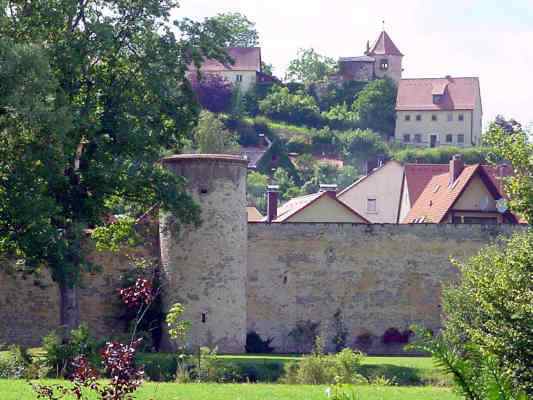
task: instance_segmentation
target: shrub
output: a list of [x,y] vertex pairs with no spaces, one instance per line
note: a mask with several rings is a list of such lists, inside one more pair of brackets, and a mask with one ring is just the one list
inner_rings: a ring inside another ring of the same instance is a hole
[[333,344],[335,347],[335,351],[339,352],[339,351],[343,350],[346,346],[346,340],[348,335],[348,331],[343,319],[342,312],[339,308],[334,314],[333,319],[333,328],[335,333],[332,339]]
[[308,137],[301,135],[293,135],[287,143],[287,148],[288,152],[293,153],[299,153],[301,154],[306,153],[310,153],[312,149],[312,145],[309,142]]
[[354,345],[357,348],[363,351],[368,351],[368,350],[372,345],[375,336],[368,332],[366,332],[357,336]]
[[379,155],[387,155],[389,151],[387,145],[378,134],[370,130],[364,130],[359,129],[351,131],[346,131],[339,135],[339,139],[341,143],[345,159],[349,160],[353,165],[358,161],[368,160]]
[[366,382],[365,378],[356,372],[363,355],[350,349],[346,349],[335,355],[323,355],[318,348],[312,355],[305,357],[298,363],[289,363],[285,368],[284,382],[292,384],[296,383],[303,384],[326,384],[341,383],[350,384]]
[[0,379],[15,379],[28,378],[27,374],[27,370],[31,362],[31,358],[24,348],[14,345],[8,347],[8,351],[4,357],[0,357]]
[[190,78],[192,88],[200,105],[205,109],[217,113],[226,112],[230,110],[232,101],[232,87],[231,83],[219,75],[215,74],[207,74],[199,78],[195,75]]
[[461,154],[466,164],[486,163],[488,157],[491,153],[491,149],[486,147],[462,148],[450,146],[440,146],[442,147],[430,148],[407,148],[396,151],[393,155],[393,158],[398,161],[404,163],[420,163],[443,164],[447,164],[454,154]]
[[400,332],[397,328],[392,327],[392,328],[387,329],[384,333],[382,337],[382,342],[387,345],[402,344],[406,344],[409,342],[409,338],[412,332],[409,330],[405,330],[404,332]]
[[99,361],[98,349],[101,347],[91,336],[87,324],[81,324],[79,328],[72,330],[68,341],[63,341],[56,332],[52,332],[43,338],[42,346],[45,353],[43,357],[45,363],[55,375],[57,377],[70,375],[73,372],[71,362],[76,356],[83,356],[90,360],[95,364]]
[[264,340],[254,331],[250,331],[247,335],[245,348],[247,353],[254,353],[258,354],[265,353],[271,353],[274,351],[274,347],[270,346],[270,345],[274,338],[268,338]]
[[320,326],[320,322],[316,322],[308,320],[306,321],[298,321],[295,327],[289,332],[289,336],[294,342],[299,352],[304,353],[312,351],[315,346],[315,340],[318,335],[318,330]]
[[146,377],[152,381],[170,381],[174,379],[177,369],[177,359],[175,354],[163,353],[137,353],[136,360],[137,364],[143,366]]
[[319,126],[321,122],[319,109],[314,98],[303,92],[290,93],[288,88],[284,87],[274,87],[267,97],[259,103],[259,108],[263,114],[273,119],[297,124],[313,126]]

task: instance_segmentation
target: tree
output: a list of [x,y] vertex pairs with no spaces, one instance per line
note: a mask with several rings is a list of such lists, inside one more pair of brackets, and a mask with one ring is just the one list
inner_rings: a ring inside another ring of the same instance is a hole
[[197,147],[200,153],[212,154],[221,153],[232,150],[236,145],[235,137],[229,131],[225,129],[224,123],[214,114],[208,111],[203,111],[200,115],[198,124],[194,131],[194,139]]
[[212,74],[207,74],[200,77],[193,75],[190,79],[191,84],[200,105],[207,110],[216,113],[228,112],[230,110],[232,101],[232,84],[220,75]]
[[288,200],[294,197],[300,196],[302,193],[301,189],[296,186],[293,180],[289,175],[287,171],[282,168],[277,168],[275,171],[273,176],[274,180],[279,187],[280,194],[282,200]]
[[352,105],[352,109],[356,116],[358,126],[363,129],[370,129],[375,131],[387,138],[394,135],[396,113],[395,108],[397,88],[392,80],[387,78],[373,81],[366,85]]
[[484,142],[492,147],[493,156],[510,162],[513,168],[513,175],[504,179],[505,190],[510,200],[509,204],[511,209],[522,216],[529,224],[533,224],[533,145],[528,136],[527,132],[520,130],[515,131],[511,133],[507,132],[501,127],[496,124],[492,124],[484,136]]
[[225,47],[255,47],[259,45],[259,35],[255,27],[255,23],[251,21],[244,15],[237,12],[231,13],[221,13],[214,17],[214,20],[227,29],[229,34],[228,34],[224,43]]
[[[29,272],[47,266],[60,290],[61,324],[67,333],[79,323],[77,289],[82,271],[94,269],[87,257],[86,235],[92,230],[94,238],[109,245],[132,234],[136,218],[155,206],[176,215],[176,223],[199,223],[199,209],[185,192],[183,181],[162,167],[158,161],[163,153],[176,151],[195,123],[199,111],[186,76],[190,64],[200,65],[205,57],[228,61],[223,49],[225,30],[211,19],[201,23],[184,20],[175,23],[180,32],[177,36],[171,27],[170,10],[178,4],[171,0],[139,0],[126,3],[122,0],[99,1],[91,0],[37,0],[30,2],[0,2],[0,187],[0,250],[2,254],[22,260]],[[105,224],[119,207],[124,215],[113,224]]]
[[258,172],[252,172],[247,175],[247,199],[249,204],[253,205],[259,209],[259,210],[264,212],[266,209],[265,193],[269,182],[269,177]]
[[262,113],[270,118],[296,124],[304,124],[314,126],[320,124],[320,115],[318,107],[314,98],[303,92],[290,93],[288,88],[284,87],[274,86],[268,96],[259,102],[259,108]]
[[497,127],[501,128],[506,134],[511,134],[522,131],[522,125],[513,118],[506,120],[504,116],[500,115],[497,115],[489,128],[489,130],[493,129]]
[[288,80],[306,83],[306,84],[323,81],[330,74],[335,70],[337,64],[334,59],[319,54],[312,48],[307,49],[299,49],[296,58],[289,63],[285,79]]
[[358,129],[351,131],[346,131],[339,135],[339,139],[342,145],[345,160],[348,160],[352,165],[356,165],[360,162],[370,159],[379,155],[388,155],[388,148],[386,144],[378,134],[370,130],[362,130]]

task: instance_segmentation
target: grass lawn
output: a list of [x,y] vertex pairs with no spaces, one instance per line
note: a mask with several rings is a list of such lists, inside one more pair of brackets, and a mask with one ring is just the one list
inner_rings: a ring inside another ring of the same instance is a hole
[[[296,400],[300,399],[311,400],[327,400],[324,386],[265,384],[199,384],[145,383],[134,398],[141,400],[157,400],[161,399],[170,400]],[[455,395],[449,388],[419,387],[369,386],[355,386],[351,387],[357,395],[356,400],[460,400],[460,396]],[[19,380],[0,380],[0,399],[5,400],[17,400],[36,399],[31,389],[26,382]],[[59,381],[45,381],[49,383],[56,383]]]

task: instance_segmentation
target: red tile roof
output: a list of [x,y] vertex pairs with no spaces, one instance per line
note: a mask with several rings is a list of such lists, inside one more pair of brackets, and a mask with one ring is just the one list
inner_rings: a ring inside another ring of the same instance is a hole
[[227,54],[234,60],[234,64],[223,64],[216,60],[211,59],[207,59],[201,67],[201,71],[208,72],[219,72],[228,70],[241,71],[261,71],[261,49],[258,47],[249,48],[234,47],[226,49]]
[[[396,104],[396,110],[401,111],[446,110],[473,110],[476,106],[476,100],[480,89],[478,77],[454,78],[449,77],[445,78],[431,78],[409,79],[400,79]],[[433,97],[436,94],[442,94],[443,96],[440,102],[434,104]]]
[[[278,208],[277,218],[273,222],[279,223],[282,222],[287,222],[287,220],[304,209],[312,205],[316,201],[324,196],[329,196],[329,192],[324,191],[294,198],[290,200],[282,206]],[[366,218],[362,216],[353,209],[339,199],[330,197],[335,201],[355,215],[360,218],[365,222],[363,223],[370,223]]]
[[410,201],[412,206],[414,204],[427,185],[434,176],[439,175],[443,173],[447,173],[449,169],[449,164],[405,164],[405,179],[407,186]]
[[386,32],[382,31],[376,42],[368,53],[369,56],[382,55],[392,55],[403,56],[403,55]]
[[[450,186],[450,176],[448,172],[433,176],[413,204],[411,209],[402,223],[412,223],[416,221],[424,223],[441,223],[474,176],[479,175],[489,191],[496,200],[503,197],[502,192],[499,188],[499,179],[496,174],[496,168],[478,164],[465,167],[454,183]],[[509,213],[510,218],[516,219],[515,216]]]

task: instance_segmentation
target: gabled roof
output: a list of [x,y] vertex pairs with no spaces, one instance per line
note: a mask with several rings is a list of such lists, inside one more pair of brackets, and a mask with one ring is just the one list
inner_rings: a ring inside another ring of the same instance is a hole
[[[447,77],[445,78],[431,78],[401,79],[399,82],[396,104],[396,110],[401,111],[447,110],[473,110],[476,106],[476,100],[479,95],[480,87],[478,77],[467,77],[459,78]],[[434,95],[443,96],[438,103],[434,103]]]
[[391,163],[395,163],[400,165],[402,164],[395,160],[390,160],[375,168],[373,169],[365,175],[356,180],[356,181],[341,191],[338,195],[338,197],[340,197],[345,193],[349,191],[353,188],[358,185],[363,181],[377,172],[381,170],[387,166]]
[[343,202],[337,198],[332,196],[328,192],[325,191],[294,198],[278,208],[277,218],[272,222],[284,222],[311,205],[321,198],[326,196],[337,203],[362,220],[366,223],[369,223],[369,221]]
[[256,207],[248,207],[246,208],[247,212],[247,221],[250,222],[259,222],[263,220],[264,216],[258,211]]
[[261,71],[261,49],[258,47],[247,48],[237,47],[226,48],[227,54],[234,60],[234,64],[223,64],[216,60],[212,59],[206,59],[201,68],[201,71],[206,72],[218,72],[230,70],[239,71]]
[[494,178],[490,176],[490,171],[480,164],[475,165],[465,166],[461,173],[451,186],[449,183],[450,179],[448,172],[432,177],[414,204],[403,222],[406,223],[411,223],[415,221],[427,223],[441,223],[449,211],[450,211],[465,189],[475,176],[479,176],[484,184],[495,200],[504,197],[494,182]]
[[414,204],[427,185],[434,176],[449,172],[449,164],[405,164],[405,180],[407,187],[411,205]]
[[388,34],[383,30],[375,43],[367,55],[371,56],[380,55],[392,55],[403,56]]

